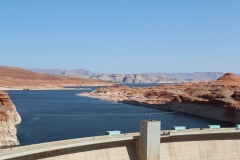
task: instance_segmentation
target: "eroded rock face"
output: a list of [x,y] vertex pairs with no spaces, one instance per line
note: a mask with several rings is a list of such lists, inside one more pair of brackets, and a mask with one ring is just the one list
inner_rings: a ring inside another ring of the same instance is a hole
[[[160,108],[169,109],[174,108],[169,105],[172,104],[180,103],[189,104],[195,104],[198,106],[195,110],[199,110],[197,115],[203,115],[206,113],[201,112],[201,106],[206,106],[202,108],[211,108],[217,107],[216,110],[222,108],[221,112],[217,118],[223,120],[227,120],[227,118],[231,117],[229,113],[234,113],[239,112],[239,121],[235,115],[236,120],[233,122],[240,122],[240,103],[240,78],[232,73],[227,73],[222,77],[215,81],[194,83],[192,82],[184,83],[176,85],[161,85],[150,87],[136,87],[116,86],[112,86],[105,88],[100,88],[90,93],[82,93],[79,95],[114,101],[119,102],[135,104],[149,106],[156,106]],[[175,107],[176,111],[179,109]],[[161,105],[166,105],[164,107]]]
[[17,132],[16,125],[20,123],[21,122],[21,118],[16,109],[14,105],[10,99],[7,93],[0,91],[0,148],[3,147],[10,146],[19,145],[16,134]]

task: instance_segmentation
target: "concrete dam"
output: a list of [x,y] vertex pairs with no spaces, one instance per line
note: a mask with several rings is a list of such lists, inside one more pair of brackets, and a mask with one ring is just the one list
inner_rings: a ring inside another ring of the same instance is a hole
[[18,147],[3,149],[0,152],[0,160],[33,160],[37,159],[48,160],[69,160],[73,159],[84,160],[191,160],[240,160],[240,131],[237,124],[235,128],[221,128],[217,125],[209,126],[206,128],[185,129],[185,126],[177,126],[173,127],[173,130],[160,130],[161,121],[147,120],[140,122],[140,132],[136,133],[131,133],[112,135],[108,135],[75,139],[66,140]]

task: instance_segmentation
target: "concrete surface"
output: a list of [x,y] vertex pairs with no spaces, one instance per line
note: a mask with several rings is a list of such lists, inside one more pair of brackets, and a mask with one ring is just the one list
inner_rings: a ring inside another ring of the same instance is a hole
[[[0,159],[17,160],[32,160],[36,159],[53,160],[73,159],[92,160],[136,160],[141,158],[139,154],[139,145],[140,133],[132,133],[128,134],[124,134],[113,136],[103,136],[74,139],[69,140],[45,143],[20,147],[16,147],[11,149],[4,149],[0,151]],[[207,128],[205,129],[188,129],[183,131],[165,130],[161,131],[160,155],[160,160],[232,160],[240,159],[240,130],[236,130],[236,128],[231,128],[211,129]]]
[[140,122],[140,128],[139,147],[139,159],[142,160],[159,160],[160,158],[160,121],[146,120]]

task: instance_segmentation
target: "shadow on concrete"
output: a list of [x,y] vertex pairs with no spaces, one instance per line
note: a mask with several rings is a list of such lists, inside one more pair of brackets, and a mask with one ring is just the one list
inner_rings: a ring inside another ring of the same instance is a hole
[[219,140],[239,140],[240,138],[240,132],[238,133],[226,133],[222,134],[224,133],[209,134],[193,135],[186,135],[167,137],[162,137],[161,139],[161,143],[177,142],[188,141],[203,141],[212,140],[210,141]]
[[[58,158],[56,157],[57,155],[59,159],[60,157],[66,155],[70,155],[77,156],[77,153],[80,153],[85,152],[85,154],[80,156],[82,157],[83,155],[83,160],[86,159],[96,159],[94,160],[103,159],[114,159],[114,156],[119,156],[124,157],[128,156],[130,160],[137,160],[136,148],[137,140],[129,140],[125,141],[122,141],[106,143],[89,145],[77,147],[68,148],[64,149],[49,151],[46,152],[29,155],[24,156],[10,159],[8,160],[31,160],[47,158]],[[105,148],[105,152],[101,152],[101,150],[104,150]]]

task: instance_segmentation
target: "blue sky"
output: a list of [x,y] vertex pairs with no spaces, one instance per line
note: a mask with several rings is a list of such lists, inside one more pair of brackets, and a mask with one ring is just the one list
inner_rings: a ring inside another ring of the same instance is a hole
[[196,1],[188,0],[153,0],[149,1],[143,0],[114,0],[93,1],[63,0],[0,0],[0,65],[27,68],[68,69],[86,69],[94,72],[105,73],[135,73],[158,72],[180,72],[219,71],[240,73],[240,0],[200,0]]

